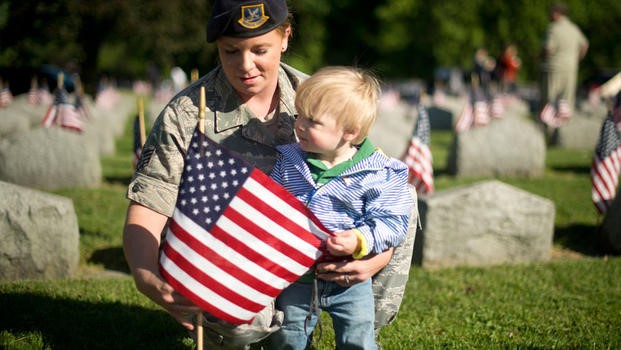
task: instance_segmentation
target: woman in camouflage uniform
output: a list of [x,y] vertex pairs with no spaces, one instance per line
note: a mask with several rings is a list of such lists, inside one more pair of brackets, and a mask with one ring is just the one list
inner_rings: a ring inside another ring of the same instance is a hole
[[[144,146],[142,155],[128,189],[127,196],[130,200],[123,237],[125,256],[139,291],[161,306],[189,331],[195,328],[187,314],[196,314],[200,310],[179,294],[158,273],[158,256],[162,233],[174,209],[186,151],[198,120],[199,90],[204,85],[208,100],[204,134],[240,155],[248,162],[269,174],[277,155],[276,146],[294,142],[293,122],[296,114],[294,103],[296,86],[308,76],[280,62],[281,54],[286,51],[291,33],[291,17],[285,0],[244,1],[218,0],[214,4],[212,13],[207,26],[207,42],[216,43],[221,64],[216,68],[184,89],[171,100],[158,117]],[[324,264],[317,267],[320,278],[346,285],[359,282],[373,276],[376,301],[376,329],[391,322],[398,310],[408,276],[414,236],[411,232],[405,243],[396,249],[362,260]]]

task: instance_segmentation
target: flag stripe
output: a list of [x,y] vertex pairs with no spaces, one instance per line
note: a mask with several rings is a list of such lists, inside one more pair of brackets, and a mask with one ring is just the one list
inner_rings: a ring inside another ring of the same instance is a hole
[[272,285],[277,288],[286,285],[286,280],[281,279],[279,276],[260,266],[256,262],[237,252],[236,247],[230,246],[228,241],[223,241],[215,237],[216,231],[219,235],[223,232],[217,229],[213,234],[201,227],[191,220],[184,217],[181,212],[175,212],[173,215],[175,219],[185,231],[189,233],[204,246],[208,246],[212,250],[220,252],[220,256],[225,256],[231,263],[242,267],[249,273],[256,276],[261,276],[263,281],[276,281]]
[[[246,231],[268,247],[272,247],[281,244],[285,245],[288,252],[288,256],[282,264],[285,266],[294,266],[299,265],[303,268],[305,266],[312,265],[317,256],[317,248],[300,239],[292,233],[297,227],[293,225],[293,230],[285,226],[289,224],[289,220],[285,218],[279,213],[273,212],[273,216],[269,215],[270,213],[269,206],[265,205],[256,208],[242,200],[232,200],[227,217],[237,224]],[[248,191],[241,190],[238,194],[237,198],[246,200],[241,196],[248,195]],[[253,217],[252,221],[247,217]],[[233,213],[238,214],[233,217]]]
[[[310,231],[317,237],[323,241],[334,234],[327,230],[316,217],[304,204],[295,198],[292,194],[282,187],[273,188],[267,189],[264,184],[274,182],[268,176],[262,173],[255,173],[246,183],[246,187],[265,203],[269,205],[278,212],[285,213],[288,218],[297,223],[306,230]],[[298,236],[302,237],[303,232],[299,232]],[[307,241],[310,236],[306,236]]]
[[[223,296],[223,298],[235,303],[243,309],[253,312],[258,312],[264,307],[260,304],[254,302],[250,299],[255,298],[264,302],[269,302],[273,297],[258,292],[221,269],[214,263],[198,254],[187,254],[189,247],[174,235],[170,238],[170,243],[163,250],[164,254],[180,268],[193,277],[195,281],[209,287],[210,290]],[[225,259],[216,255],[215,263]],[[196,295],[202,299],[204,299],[201,295]]]
[[[232,238],[243,245],[237,247],[236,251],[253,261],[270,261],[270,266],[273,262],[275,270],[274,273],[279,276],[288,280],[293,276],[303,274],[308,269],[291,259],[287,256],[291,252],[287,251],[287,255],[285,255],[277,250],[283,247],[275,248],[261,241],[247,231],[236,222],[232,221],[228,211],[233,211],[230,207],[224,216],[219,221],[212,231],[218,228],[222,230],[221,235],[226,235],[228,239]],[[258,226],[250,228],[259,230]],[[253,220],[261,220],[258,218],[253,218]],[[233,203],[237,200],[233,200]]]
[[[248,269],[243,269],[236,265],[234,260],[230,260],[230,256],[223,255],[197,239],[190,233],[184,229],[175,222],[171,221],[170,225],[172,233],[175,237],[183,242],[187,245],[187,249],[192,249],[187,254],[196,254],[203,258],[211,260],[214,263],[222,270],[232,276],[248,285],[254,286],[254,288],[269,296],[274,297],[279,293],[279,289],[268,283],[264,280],[258,278],[257,276],[270,276],[270,271],[266,270],[259,266],[254,262]],[[286,281],[280,279],[275,275],[271,282],[274,284],[286,285]]]
[[[162,259],[161,264],[161,273],[172,287],[177,291],[205,310],[209,310],[210,314],[225,321],[235,324],[241,324],[254,317],[254,313],[245,310],[232,303],[217,293],[215,293],[205,286],[198,282],[190,275],[176,265],[172,259]],[[161,256],[166,258],[166,255]]]
[[592,201],[598,212],[602,214],[606,213],[616,195],[619,176],[621,169],[621,143],[613,116],[612,110],[604,121],[600,133],[600,137],[597,144],[591,167]]
[[406,153],[403,160],[409,168],[408,182],[413,185],[419,194],[425,194],[433,192],[433,177],[432,154],[429,148],[430,138],[430,128],[429,117],[423,105],[418,105],[418,113],[417,122]]
[[[263,228],[268,232],[276,228],[281,228],[285,230],[272,231],[271,234],[283,241],[287,242],[290,246],[294,247],[307,257],[312,260],[316,259],[316,250],[320,243],[310,231],[308,227],[304,227],[284,214],[288,211],[282,211],[275,208],[279,204],[288,205],[277,197],[271,202],[261,201],[258,188],[254,188],[252,183],[238,191],[238,198],[243,199],[248,208],[240,208],[240,211],[248,210],[253,214],[252,217],[262,217],[268,221]],[[304,215],[300,218],[304,221]],[[299,234],[291,234],[295,232]],[[307,259],[304,263],[308,263]],[[250,205],[253,204],[254,208]]]

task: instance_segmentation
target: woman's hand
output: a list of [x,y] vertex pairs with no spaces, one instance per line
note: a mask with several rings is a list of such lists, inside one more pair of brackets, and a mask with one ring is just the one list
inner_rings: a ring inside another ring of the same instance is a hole
[[158,267],[160,235],[167,221],[167,217],[141,205],[133,202],[129,206],[124,231],[123,241],[126,260],[129,266],[137,288],[140,292],[162,307],[183,326],[189,330],[193,330],[194,326],[191,321],[193,314],[200,312],[200,309],[178,293],[160,276]]
[[317,264],[316,271],[317,277],[323,280],[334,282],[345,287],[365,280],[372,277],[388,264],[392,256],[393,247],[381,253],[358,260],[344,261],[326,262]]

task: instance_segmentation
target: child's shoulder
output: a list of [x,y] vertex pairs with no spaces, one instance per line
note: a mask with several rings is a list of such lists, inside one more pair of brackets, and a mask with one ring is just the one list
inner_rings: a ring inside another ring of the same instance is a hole
[[407,165],[402,161],[396,158],[391,157],[384,153],[382,149],[378,147],[374,151],[369,158],[371,162],[377,165],[381,165],[385,168],[389,168],[395,170],[400,170],[407,169]]

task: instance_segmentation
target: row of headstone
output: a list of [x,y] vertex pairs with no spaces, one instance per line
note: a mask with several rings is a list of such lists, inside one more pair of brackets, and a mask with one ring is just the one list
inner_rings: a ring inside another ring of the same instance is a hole
[[[54,126],[49,128],[40,127],[43,116],[49,106],[29,104],[26,95],[17,96],[10,106],[1,110],[0,125],[0,180],[38,189],[54,189],[72,187],[98,187],[102,179],[100,156],[114,154],[116,139],[120,136],[127,124],[127,119],[136,108],[135,96],[128,94],[119,94],[118,101],[110,108],[99,108],[88,98],[85,103],[91,115],[91,119],[83,121],[83,132],[79,132]],[[3,116],[5,120],[19,120],[20,128],[12,127],[10,123],[2,123]]]
[[129,94],[108,95],[107,103],[103,108],[88,98],[84,101],[91,117],[83,120],[82,133],[54,125],[45,129],[41,124],[50,104],[31,104],[26,95],[17,96],[10,105],[0,110],[0,199],[0,230],[2,237],[0,248],[0,280],[67,278],[74,275],[79,266],[79,229],[77,216],[71,199],[39,191],[74,187],[91,188],[99,187],[102,180],[101,156],[115,153],[115,141],[127,125],[127,119],[136,108],[135,97]]

